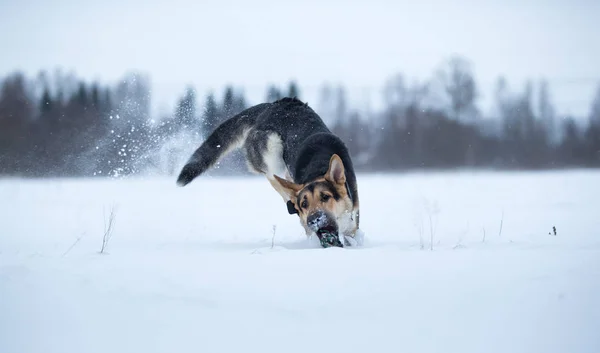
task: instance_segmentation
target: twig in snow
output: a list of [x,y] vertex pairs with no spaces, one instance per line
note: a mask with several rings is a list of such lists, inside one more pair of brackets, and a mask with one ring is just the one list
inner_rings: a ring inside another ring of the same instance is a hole
[[274,240],[276,233],[276,225],[273,225],[273,231],[272,242],[271,249],[275,248],[274,247]]
[[424,229],[422,219],[420,219],[420,222],[418,226],[419,235],[420,247],[421,250],[424,250],[425,246],[423,236]]
[[433,251],[433,239],[434,235],[432,222],[432,218],[430,212],[429,214],[430,232],[430,250]]
[[462,243],[465,235],[468,234],[470,224],[471,223],[467,222],[467,226],[465,231],[463,231],[461,235],[460,234],[457,244],[452,249],[463,248],[465,247]]
[[501,236],[502,229],[503,223],[503,219],[504,211],[502,211],[502,215],[500,224],[499,237]]
[[459,239],[459,240],[455,246],[454,245],[453,249],[461,248],[465,248],[464,247],[462,244],[462,239]]
[[115,216],[115,210],[114,206],[111,206],[110,212],[108,220],[108,225],[106,219],[105,210],[103,210],[104,226],[104,232],[101,250],[100,253],[102,254],[105,250],[108,245],[109,240],[111,239],[113,234],[112,234]]
[[62,257],[66,256],[77,244],[85,234],[85,232],[78,237],[77,238],[73,244],[62,254]]
[[435,228],[433,223],[432,214],[435,216],[439,213],[439,209],[437,203],[435,202],[429,203],[426,199],[425,201],[425,209],[427,212],[429,220],[430,228],[430,250],[433,251],[433,245],[434,237],[436,232],[437,224],[437,217],[435,224],[436,222]]

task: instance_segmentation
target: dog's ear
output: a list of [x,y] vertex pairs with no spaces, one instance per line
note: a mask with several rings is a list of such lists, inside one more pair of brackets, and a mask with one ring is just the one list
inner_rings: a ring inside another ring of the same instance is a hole
[[331,158],[329,164],[329,169],[325,175],[325,179],[336,184],[340,185],[344,185],[346,181],[345,170],[343,163],[340,157],[335,153]]
[[303,185],[297,184],[281,178],[276,175],[274,175],[275,182],[274,185],[279,192],[288,195],[290,199],[295,199],[296,196],[299,191],[303,189]]

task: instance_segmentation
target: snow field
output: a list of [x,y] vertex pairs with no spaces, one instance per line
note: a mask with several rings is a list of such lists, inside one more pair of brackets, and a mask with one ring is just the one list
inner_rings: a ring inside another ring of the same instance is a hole
[[[280,197],[263,178],[199,178],[183,189],[175,186],[175,178],[148,178],[125,180],[0,180],[0,352],[275,352],[368,352],[600,352],[600,305],[600,220],[598,209],[600,173],[586,170],[538,173],[466,172],[359,176],[361,223],[365,236],[363,247],[321,249],[316,239],[306,240],[295,216],[288,215]],[[104,224],[112,204],[115,208],[114,230],[105,254],[100,254]]]

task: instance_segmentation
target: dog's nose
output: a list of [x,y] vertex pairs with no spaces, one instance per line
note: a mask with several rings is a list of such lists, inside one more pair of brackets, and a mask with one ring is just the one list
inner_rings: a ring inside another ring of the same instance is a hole
[[316,212],[311,215],[307,218],[307,222],[310,228],[311,227],[315,231],[324,226],[327,224],[327,217],[325,213],[323,212]]

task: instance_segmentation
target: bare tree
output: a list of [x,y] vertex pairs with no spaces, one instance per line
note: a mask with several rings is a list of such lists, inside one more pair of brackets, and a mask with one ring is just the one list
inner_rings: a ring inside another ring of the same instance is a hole
[[476,113],[475,101],[478,95],[477,89],[470,62],[463,58],[459,57],[453,57],[449,59],[438,73],[440,80],[449,99],[449,109],[452,118],[458,121],[465,122],[469,122],[473,120]]

